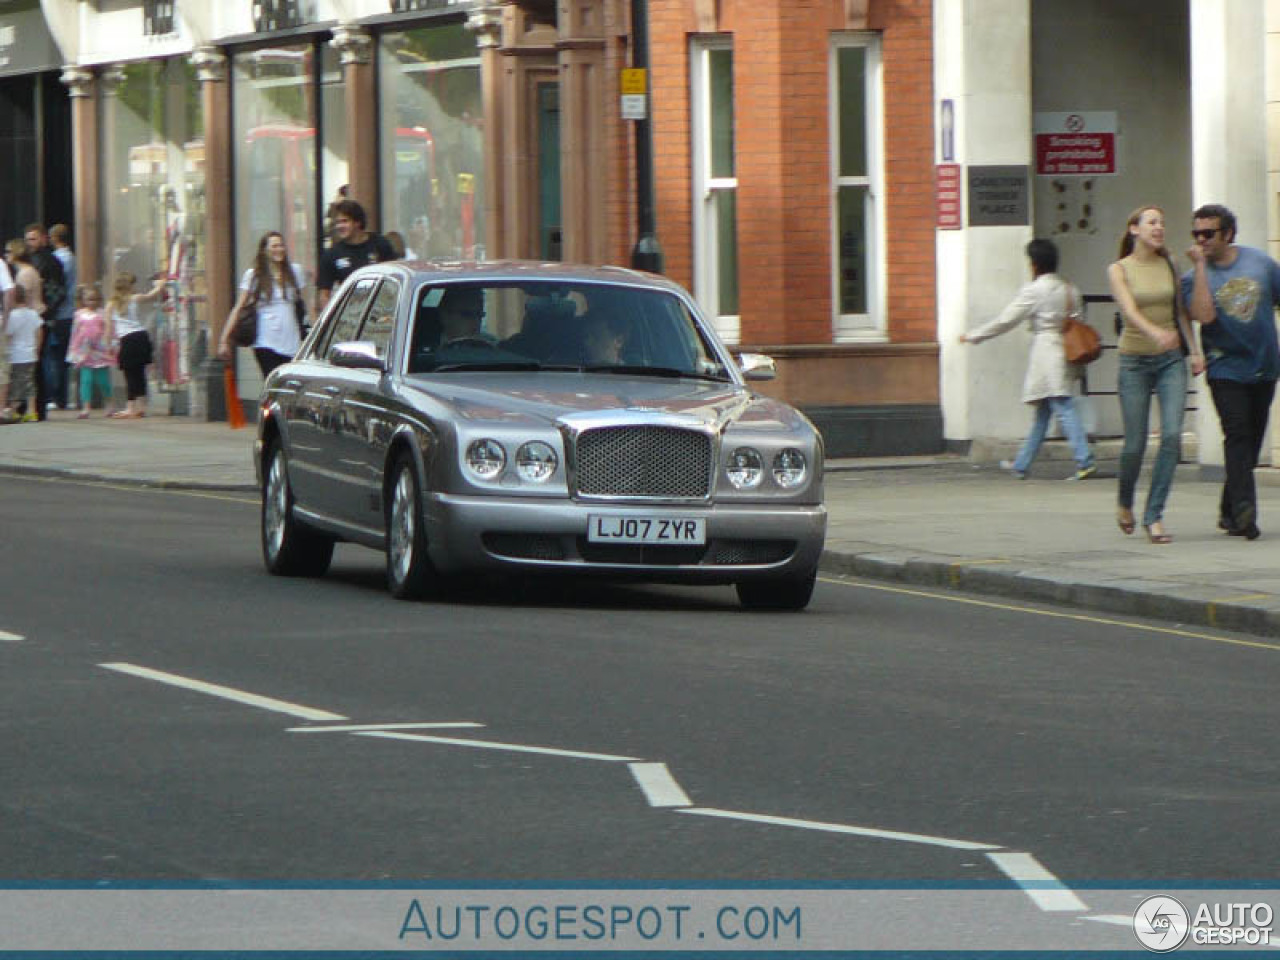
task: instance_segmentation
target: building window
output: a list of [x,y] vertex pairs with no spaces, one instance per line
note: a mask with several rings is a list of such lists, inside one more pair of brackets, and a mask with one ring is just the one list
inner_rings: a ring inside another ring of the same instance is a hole
[[725,341],[737,344],[740,338],[736,214],[737,183],[735,157],[733,50],[728,39],[715,38],[695,41],[692,52],[692,95],[695,273],[695,295]]
[[315,17],[315,0],[254,0],[252,10],[255,32],[267,32],[295,28],[314,21]]
[[484,260],[483,107],[479,53],[475,37],[460,21],[381,35],[378,53],[381,161],[381,223],[386,231],[400,231],[410,256]]
[[174,15],[174,0],[144,0],[143,6],[144,28],[144,35],[151,36],[160,36],[170,34],[175,31]]
[[833,296],[835,307],[833,336],[836,342],[881,337],[884,331],[884,310],[880,300],[883,287],[881,257],[883,231],[880,204],[880,64],[878,48],[873,37],[839,37],[834,44],[831,69],[833,208]]

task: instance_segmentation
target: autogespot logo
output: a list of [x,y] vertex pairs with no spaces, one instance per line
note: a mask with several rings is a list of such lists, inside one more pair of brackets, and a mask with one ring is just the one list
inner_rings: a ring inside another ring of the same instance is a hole
[[1163,895],[1148,897],[1136,909],[1133,921],[1134,932],[1141,944],[1150,951],[1162,953],[1177,949],[1186,941],[1190,927],[1190,916],[1184,906],[1176,899]]

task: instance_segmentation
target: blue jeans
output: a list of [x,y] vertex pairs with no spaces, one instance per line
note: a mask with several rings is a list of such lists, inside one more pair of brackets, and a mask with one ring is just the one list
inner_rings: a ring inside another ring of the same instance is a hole
[[1121,354],[1119,358],[1118,389],[1124,428],[1124,442],[1120,458],[1118,504],[1124,508],[1132,510],[1137,482],[1147,444],[1151,398],[1153,394],[1158,398],[1160,410],[1160,444],[1154,465],[1142,523],[1148,526],[1160,521],[1181,453],[1181,438],[1187,391],[1187,365],[1179,349],[1157,355],[1139,355]]
[[1085,469],[1093,465],[1093,456],[1089,449],[1087,436],[1077,415],[1072,396],[1059,396],[1042,399],[1035,404],[1036,410],[1031,428],[1013,464],[1013,469],[1018,472],[1025,473],[1037,455],[1046,434],[1051,415],[1057,415],[1064,433],[1071,444],[1075,460],[1079,469]]

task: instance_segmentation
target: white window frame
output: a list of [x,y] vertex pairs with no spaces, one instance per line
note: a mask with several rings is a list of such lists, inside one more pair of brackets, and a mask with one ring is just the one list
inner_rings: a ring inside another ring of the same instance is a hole
[[[886,235],[883,161],[884,149],[881,41],[876,33],[843,33],[833,35],[829,60],[831,208],[831,265],[833,328],[832,333],[834,342],[882,341],[887,339],[885,239]],[[864,215],[868,228],[866,257],[867,313],[849,314],[841,312],[840,277],[839,192],[842,187],[867,187]],[[838,56],[840,49],[862,47],[866,50],[863,111],[866,118],[867,172],[866,176],[844,177],[839,175],[841,112]]]
[[718,333],[726,343],[740,343],[740,316],[720,313],[719,279],[720,241],[715,213],[715,194],[732,190],[736,196],[738,177],[723,178],[711,176],[710,70],[707,56],[714,51],[733,50],[732,37],[722,35],[694,37],[690,49],[693,216],[694,296],[712,321]]

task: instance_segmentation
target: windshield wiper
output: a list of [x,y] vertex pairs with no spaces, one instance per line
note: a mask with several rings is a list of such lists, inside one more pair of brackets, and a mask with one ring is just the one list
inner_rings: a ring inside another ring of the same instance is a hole
[[585,366],[582,369],[584,373],[604,373],[628,375],[637,375],[670,378],[689,378],[707,380],[714,382],[727,382],[729,378],[712,374],[683,370],[674,368],[640,365],[609,365],[604,364]]

